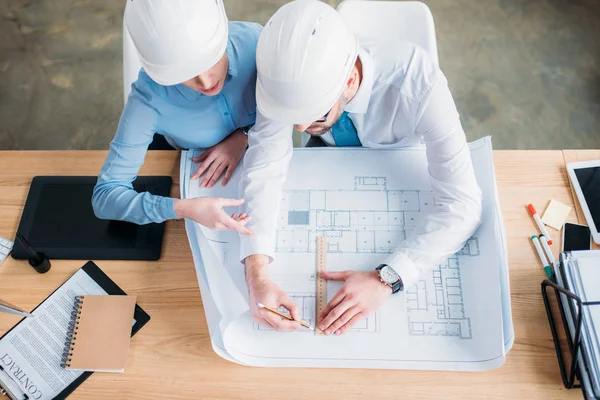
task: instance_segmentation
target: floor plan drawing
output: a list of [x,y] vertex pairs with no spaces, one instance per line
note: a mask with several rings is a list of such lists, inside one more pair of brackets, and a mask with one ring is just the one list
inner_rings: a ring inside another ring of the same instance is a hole
[[472,339],[471,321],[465,312],[462,283],[460,276],[460,265],[459,256],[475,257],[479,255],[478,238],[470,238],[461,251],[433,270],[429,278],[420,280],[416,286],[406,292],[406,302],[409,334],[417,336],[453,336],[462,339]]
[[314,252],[316,234],[328,236],[329,252],[350,253],[391,253],[398,242],[406,238],[418,223],[424,212],[435,206],[435,200],[432,192],[413,190],[388,190],[386,177],[371,177],[355,176],[354,181],[354,188],[350,190],[284,190],[278,222],[276,252]]
[[[315,252],[316,235],[328,236],[328,253],[392,253],[398,244],[409,235],[426,211],[436,206],[433,192],[414,190],[388,190],[387,179],[383,177],[355,176],[353,190],[284,190],[278,224],[276,252],[293,253]],[[463,339],[471,339],[470,319],[465,313],[462,291],[459,256],[479,257],[479,244],[477,238],[470,238],[461,251],[441,265],[406,294],[409,335],[454,336]],[[302,296],[296,301],[302,309],[308,300]],[[315,318],[306,314],[307,321]]]
[[[414,237],[423,228],[435,228],[428,222],[432,213],[445,218],[447,207],[453,207],[452,201],[437,190],[446,190],[432,178],[425,146],[390,149],[294,149],[282,188],[278,186],[277,204],[269,204],[268,227],[252,222],[249,227],[270,241],[263,251],[274,256],[268,267],[268,278],[297,304],[300,318],[314,326],[317,318],[316,279],[316,237],[327,236],[327,271],[349,270],[373,273],[374,268],[403,246],[423,272],[410,280],[410,272],[399,269],[407,278],[404,291],[383,301],[374,314],[353,325],[346,335],[316,335],[305,327],[288,334],[256,324],[242,259],[258,242],[232,231],[214,230],[188,220],[186,226],[213,350],[224,359],[245,365],[270,367],[392,369],[472,371],[489,370],[501,366],[514,341],[506,249],[506,237],[498,199],[490,137],[469,144],[474,173],[482,195],[481,224],[463,246],[449,236],[441,235]],[[201,187],[191,177],[198,167],[193,151],[183,151],[180,165],[181,198],[214,197],[237,198],[247,178],[244,168],[237,168],[226,186]],[[338,299],[354,292],[339,292],[344,286],[343,280],[331,279],[327,284],[327,300]],[[417,253],[433,251],[438,242],[447,259],[435,259],[434,264]],[[250,203],[226,209],[227,213],[254,212]],[[276,299],[266,306],[279,307]],[[350,278],[350,274],[332,278]],[[462,224],[462,218],[451,224]]]

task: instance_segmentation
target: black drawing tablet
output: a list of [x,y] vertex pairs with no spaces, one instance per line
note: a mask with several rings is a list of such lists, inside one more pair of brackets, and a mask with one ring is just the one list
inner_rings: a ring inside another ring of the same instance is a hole
[[[160,258],[165,223],[157,224],[138,225],[121,221],[100,220],[94,214],[91,201],[93,189],[98,177],[62,177],[39,176],[33,179],[18,230],[30,243],[35,250],[45,253],[50,259],[140,260],[156,260]],[[133,183],[134,189],[139,192],[149,192],[156,195],[169,196],[172,181],[171,177],[138,177]],[[16,259],[28,259],[27,253],[17,240],[11,255]]]

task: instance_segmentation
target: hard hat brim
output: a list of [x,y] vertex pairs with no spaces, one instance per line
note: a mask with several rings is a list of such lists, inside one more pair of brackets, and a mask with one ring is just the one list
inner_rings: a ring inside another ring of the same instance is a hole
[[214,56],[208,59],[202,55],[200,53],[196,59],[185,63],[176,63],[164,65],[155,65],[150,63],[138,54],[142,67],[152,80],[161,85],[166,86],[176,85],[194,78],[203,72],[207,71],[218,63],[225,53],[229,39],[228,36],[228,21],[224,12],[222,18],[217,30],[214,34],[215,40],[212,47]]
[[[354,62],[349,71],[339,83],[339,89],[332,95],[326,96],[326,99],[320,98],[315,99],[309,104],[305,104],[293,106],[281,102],[272,97],[265,88],[259,74],[257,78],[256,91],[256,99],[257,107],[261,114],[270,119],[283,123],[296,125],[312,123],[321,118],[330,111],[343,94],[347,82],[354,67]],[[358,48],[355,55],[358,56]]]
[[259,79],[257,79],[256,92],[256,97],[257,107],[260,113],[269,119],[290,125],[311,123],[323,117],[335,104],[343,91],[343,86],[339,95],[332,100],[325,102],[315,102],[309,105],[295,107],[291,107],[275,100],[269,94],[263,87]]

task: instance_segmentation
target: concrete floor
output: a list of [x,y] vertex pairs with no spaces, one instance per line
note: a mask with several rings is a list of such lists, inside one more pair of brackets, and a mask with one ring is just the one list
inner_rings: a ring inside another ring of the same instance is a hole
[[[436,25],[441,66],[448,78],[469,140],[492,134],[495,149],[535,149],[600,148],[600,3],[596,0],[425,0],[432,11]],[[0,0],[0,149],[106,149],[114,134],[122,106],[122,56],[121,35],[124,0]],[[248,20],[264,23],[285,0],[224,0],[230,20]],[[340,1],[329,1],[333,6]]]

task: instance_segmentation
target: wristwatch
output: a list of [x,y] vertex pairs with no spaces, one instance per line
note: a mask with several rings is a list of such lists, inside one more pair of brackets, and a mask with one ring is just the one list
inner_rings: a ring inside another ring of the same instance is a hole
[[[240,128],[244,134],[248,137],[248,134],[250,130],[254,125],[254,124],[246,126]],[[249,144],[247,144],[246,149],[250,148],[249,147]]]
[[403,290],[404,286],[402,280],[396,271],[391,267],[385,264],[381,264],[375,269],[378,271],[380,280],[385,284],[392,288],[392,294],[396,293]]

